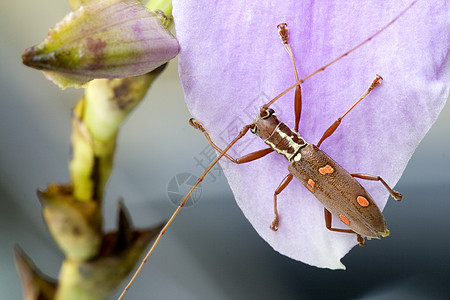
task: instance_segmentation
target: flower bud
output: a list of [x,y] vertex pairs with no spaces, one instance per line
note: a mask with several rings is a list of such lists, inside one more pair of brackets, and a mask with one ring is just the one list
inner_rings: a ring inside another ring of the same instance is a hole
[[49,230],[56,242],[67,258],[75,260],[88,260],[96,256],[100,250],[102,239],[102,229],[101,208],[98,202],[94,201],[78,201],[73,197],[71,186],[58,184],[50,184],[47,190],[37,192],[43,206],[43,216]]
[[131,271],[142,255],[148,245],[158,234],[164,225],[160,224],[147,229],[139,230],[134,230],[131,221],[122,202],[119,207],[118,231],[108,233],[103,236],[102,245],[100,253],[93,259],[82,261],[67,259],[62,264],[59,276],[58,289],[56,299],[73,300],[71,299],[81,300],[106,299],[120,284]]
[[61,21],[49,30],[47,38],[41,43],[26,50],[22,56],[25,65],[44,71],[45,75],[61,87],[74,86],[78,87],[95,78],[121,78],[144,74],[151,71],[176,56],[179,51],[178,42],[162,24],[159,17],[148,9],[137,0],[96,0],[87,3],[69,14]]
[[46,300],[55,299],[55,292],[57,288],[57,281],[49,277],[42,273],[32,261],[30,257],[17,245],[16,245],[14,249],[16,267],[22,281],[22,284],[24,299],[31,300]]

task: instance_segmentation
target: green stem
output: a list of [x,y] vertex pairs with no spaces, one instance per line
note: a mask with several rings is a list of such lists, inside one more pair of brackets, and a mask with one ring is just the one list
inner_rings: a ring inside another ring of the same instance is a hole
[[166,16],[171,16],[172,14],[172,1],[170,0],[149,0],[145,6],[150,10],[154,11],[159,10],[165,13]]
[[130,78],[116,79],[99,79],[91,81],[86,88],[85,95],[79,104],[75,107],[73,121],[74,130],[72,140],[73,155],[70,166],[74,197],[82,201],[101,200],[104,187],[111,173],[118,131],[122,122],[143,98],[153,79],[159,74],[158,70],[147,74]]

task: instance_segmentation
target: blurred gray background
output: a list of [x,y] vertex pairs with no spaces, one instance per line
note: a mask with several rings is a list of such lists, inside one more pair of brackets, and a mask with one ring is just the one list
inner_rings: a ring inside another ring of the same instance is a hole
[[[206,178],[199,201],[182,212],[167,232],[160,245],[128,294],[127,299],[225,299],[233,298],[258,299],[270,298],[333,299],[450,299],[450,196],[450,105],[447,104],[436,123],[415,153],[397,187],[405,195],[403,203],[389,202],[384,212],[392,236],[379,241],[369,241],[366,247],[353,249],[343,260],[347,271],[322,270],[294,261],[275,252],[259,237],[237,207],[223,174],[216,172]],[[0,299],[21,299],[21,285],[13,264],[13,246],[19,243],[44,273],[56,278],[63,257],[45,227],[36,193],[36,188],[45,188],[49,182],[68,182],[68,168],[71,109],[81,95],[83,90],[70,89],[62,91],[45,79],[42,73],[22,66],[20,56],[24,49],[44,39],[48,30],[71,9],[65,1],[44,0],[38,1],[2,1],[0,5],[0,202]],[[165,220],[175,208],[167,197],[167,185],[173,176],[185,172],[199,176],[202,171],[196,161],[207,144],[202,135],[186,124],[190,116],[185,107],[177,72],[177,62],[173,61],[166,72],[158,79],[144,101],[125,123],[120,136],[114,172],[107,188],[104,215],[106,230],[115,228],[117,198],[123,197],[136,225],[142,228]]]

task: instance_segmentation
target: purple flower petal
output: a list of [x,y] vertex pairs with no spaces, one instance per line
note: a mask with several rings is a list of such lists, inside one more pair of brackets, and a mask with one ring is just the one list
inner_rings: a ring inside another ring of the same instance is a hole
[[[174,1],[174,14],[178,38],[181,48],[179,59],[180,74],[188,107],[194,117],[201,121],[218,145],[224,147],[235,137],[242,126],[251,122],[258,112],[258,107],[277,95],[295,82],[292,66],[278,36],[276,25],[285,21],[290,29],[290,40],[301,78],[318,69],[372,35],[400,13],[411,1],[336,1],[330,2],[284,1],[273,5],[258,1]],[[303,97],[303,109],[299,132],[308,142],[316,144],[327,128],[351,106],[366,89],[378,72],[385,80],[345,118],[337,131],[320,147],[351,173],[362,172],[382,176],[392,187],[398,181],[416,147],[436,119],[448,96],[449,4],[441,1],[420,1],[383,33],[344,59],[308,80],[302,85]],[[255,229],[275,250],[294,259],[316,266],[334,269],[345,268],[340,260],[356,243],[355,235],[328,231],[325,226],[323,206],[308,190],[295,180],[279,195],[280,229],[275,233],[268,228],[273,218],[273,193],[287,173],[288,162],[280,155],[273,153],[261,159],[244,165],[236,165],[223,161],[222,166],[238,204]],[[248,133],[230,152],[235,157],[267,147],[264,142]],[[293,127],[293,90],[273,106],[280,119]],[[363,181],[363,184],[382,209],[386,203],[389,192],[378,182]],[[347,228],[334,217],[333,227]]]

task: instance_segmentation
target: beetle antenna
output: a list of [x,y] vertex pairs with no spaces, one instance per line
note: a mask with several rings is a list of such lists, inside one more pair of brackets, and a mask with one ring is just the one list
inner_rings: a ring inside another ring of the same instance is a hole
[[239,134],[217,157],[210,165],[202,175],[192,187],[172,215],[160,232],[149,251],[147,253],[140,265],[127,285],[117,300],[122,300],[125,294],[131,286],[143,267],[161,239],[165,232],[186,202],[189,197],[198,185],[202,182],[204,178],[208,173],[214,166],[227,152],[233,145],[247,133],[250,128],[250,125],[245,125],[242,129]]
[[320,72],[324,70],[344,57],[353,52],[365,44],[384,31],[394,23],[420,0],[415,0],[398,15],[377,32],[350,50],[341,55],[329,63],[322,67],[318,69],[309,75],[299,80],[294,84],[274,98],[269,102],[262,107],[267,110],[272,104],[283,96],[292,89],[301,84],[311,77]]

